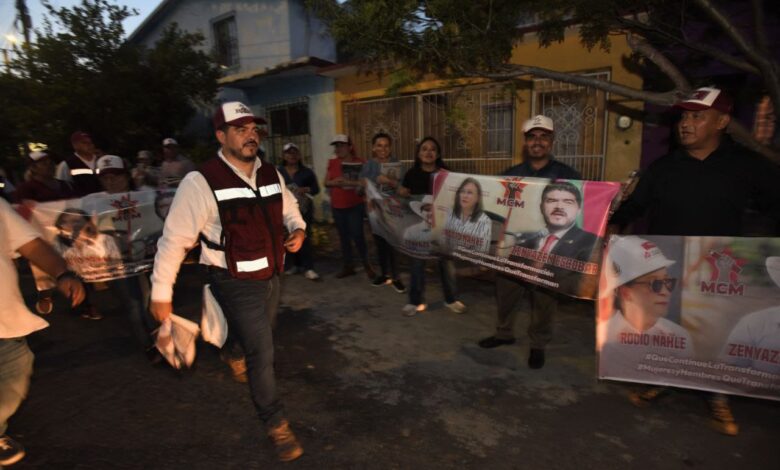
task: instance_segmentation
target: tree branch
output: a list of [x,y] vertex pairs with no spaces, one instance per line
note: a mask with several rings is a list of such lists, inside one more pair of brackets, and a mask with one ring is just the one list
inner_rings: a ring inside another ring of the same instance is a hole
[[619,18],[619,24],[627,29],[645,33],[645,35],[654,35],[659,36],[674,44],[680,45],[686,48],[709,56],[719,61],[736,69],[759,76],[761,75],[759,69],[750,63],[728,54],[721,49],[704,44],[698,43],[681,38],[670,33],[648,25],[641,22],[624,18]]
[[471,71],[461,70],[464,76],[473,78],[477,77],[498,80],[505,80],[516,79],[523,75],[530,75],[590,87],[607,92],[663,106],[670,106],[677,102],[680,96],[685,90],[674,90],[666,92],[651,92],[629,87],[615,82],[600,80],[596,78],[567,72],[561,72],[539,67],[519,64],[507,64],[499,71],[492,72],[482,71]]
[[682,73],[670,60],[654,47],[644,40],[636,37],[629,32],[626,36],[627,41],[631,49],[639,53],[655,64],[664,73],[668,76],[679,90],[686,92],[691,90],[691,86],[688,80]]
[[768,65],[768,61],[756,52],[754,47],[747,40],[734,26],[729,19],[708,0],[693,0],[726,34],[735,44],[746,57],[760,69],[763,71],[764,67]]
[[769,56],[769,49],[765,26],[764,23],[764,9],[763,0],[751,0],[752,8],[753,24],[755,31],[755,41],[762,54]]

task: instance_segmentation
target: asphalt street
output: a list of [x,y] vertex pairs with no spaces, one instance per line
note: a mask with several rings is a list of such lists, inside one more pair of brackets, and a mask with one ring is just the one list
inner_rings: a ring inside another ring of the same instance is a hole
[[[431,271],[427,293],[430,310],[411,319],[400,315],[407,298],[388,286],[372,287],[362,272],[340,281],[333,277],[339,266],[335,257],[319,261],[323,282],[311,282],[298,275],[284,277],[282,303],[275,335],[278,384],[290,421],[307,452],[296,463],[278,464],[254,413],[245,385],[234,382],[214,347],[200,342],[195,367],[183,373],[151,366],[136,346],[120,307],[100,322],[81,319],[62,308],[47,317],[52,327],[29,337],[36,359],[30,395],[10,423],[9,434],[26,446],[28,456],[13,468],[90,469],[332,468],[659,469],[780,469],[780,407],[777,402],[736,397],[731,404],[743,431],[736,437],[721,436],[709,428],[707,407],[701,393],[679,390],[647,409],[634,408],[625,397],[629,385],[595,379],[594,318],[592,304],[574,300],[564,305],[556,322],[556,334],[543,370],[528,370],[524,316],[518,322],[519,341],[514,345],[483,351],[475,342],[492,333],[495,305],[491,281],[484,278],[459,278],[460,297],[469,308],[465,314],[457,315],[444,308],[439,284]],[[175,300],[176,313],[198,320],[200,308],[201,275],[189,265],[180,277]],[[21,278],[30,301],[29,276]]]

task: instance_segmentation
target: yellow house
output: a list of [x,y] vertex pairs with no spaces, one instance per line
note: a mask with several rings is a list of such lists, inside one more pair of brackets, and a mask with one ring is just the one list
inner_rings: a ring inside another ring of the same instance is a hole
[[[425,136],[433,136],[442,144],[445,161],[453,171],[482,174],[498,174],[511,165],[522,162],[523,136],[521,130],[522,122],[537,113],[552,117],[556,128],[554,150],[556,158],[577,168],[585,179],[623,181],[630,171],[639,168],[642,130],[641,123],[629,117],[641,111],[642,103],[591,88],[527,76],[509,85],[480,80],[449,82],[432,77],[400,90],[399,95],[386,95],[389,79],[360,72],[356,66],[340,65],[324,69],[320,73],[335,79],[336,129],[353,137],[359,156],[370,157],[370,138],[379,131],[388,133],[394,138],[394,154],[405,163],[413,160],[416,142]],[[547,48],[540,48],[533,33],[513,50],[513,62],[565,72],[583,74],[637,88],[642,86],[641,77],[627,70],[622,62],[631,52],[624,37],[614,37],[610,52],[582,48],[574,28],[569,28],[563,42]]]

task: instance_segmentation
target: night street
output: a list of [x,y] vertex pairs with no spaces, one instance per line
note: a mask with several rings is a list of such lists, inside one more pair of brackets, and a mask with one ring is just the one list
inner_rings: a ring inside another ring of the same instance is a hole
[[[527,340],[522,334],[517,344],[492,350],[482,350],[474,343],[492,332],[495,304],[488,280],[458,279],[463,301],[470,308],[466,314],[457,315],[444,308],[437,278],[429,273],[429,311],[410,319],[399,314],[407,298],[388,287],[373,288],[361,274],[342,280],[332,278],[338,267],[334,259],[318,263],[325,282],[312,283],[300,275],[286,276],[276,336],[276,363],[279,388],[292,425],[305,449],[305,456],[287,466],[299,468],[634,468],[779,469],[780,408],[777,403],[736,397],[732,407],[742,430],[738,437],[723,437],[709,428],[707,406],[700,393],[676,391],[648,409],[635,409],[625,397],[626,385],[595,381],[593,315],[587,303],[570,302],[558,319],[546,366],[537,372],[526,368]],[[37,358],[29,397],[10,422],[9,434],[24,444],[28,456],[13,468],[281,468],[256,419],[245,385],[235,383],[213,347],[200,342],[195,369],[178,375],[167,368],[153,368],[136,348],[124,318],[117,312],[101,321],[88,321],[64,312],[48,316],[51,327],[29,338]],[[199,315],[200,280],[193,266],[187,266],[176,292],[177,313],[193,318]],[[525,331],[525,318],[521,317],[517,332]]]

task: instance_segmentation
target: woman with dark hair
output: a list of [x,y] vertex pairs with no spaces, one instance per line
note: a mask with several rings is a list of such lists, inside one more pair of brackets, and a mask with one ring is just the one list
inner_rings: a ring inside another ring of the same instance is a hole
[[[373,158],[369,160],[363,168],[360,176],[369,180],[384,197],[392,197],[399,186],[399,178],[386,165],[383,172],[383,165],[399,162],[391,153],[392,141],[390,135],[383,133],[376,133],[372,139],[372,150]],[[375,233],[373,237],[376,245],[381,272],[373,281],[372,285],[377,287],[391,284],[397,292],[403,293],[406,289],[400,278],[395,249],[386,239]],[[372,209],[372,202],[369,200],[369,210]],[[381,213],[381,209],[376,207],[375,211]]]
[[488,215],[483,211],[481,186],[476,179],[468,177],[460,185],[456,193],[453,210],[447,220],[443,232],[443,244],[450,252],[462,249],[484,253],[488,252],[490,247],[492,223]]
[[[413,196],[423,197],[432,194],[431,183],[432,176],[438,171],[447,167],[443,163],[440,144],[432,137],[426,137],[421,140],[416,149],[415,164],[405,175],[398,193],[404,197]],[[403,307],[402,311],[405,316],[413,316],[426,310],[426,305],[424,301],[425,277],[425,259],[412,257],[412,267],[410,287],[409,303]],[[456,298],[455,270],[453,261],[439,257],[438,262],[446,306],[454,312],[461,313],[465,311],[465,305]]]

